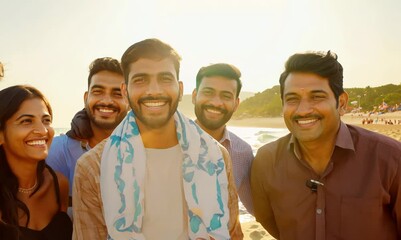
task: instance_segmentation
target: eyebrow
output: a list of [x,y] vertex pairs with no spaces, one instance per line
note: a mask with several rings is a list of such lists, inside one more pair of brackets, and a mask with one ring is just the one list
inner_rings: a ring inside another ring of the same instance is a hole
[[[25,117],[34,118],[35,116],[31,114],[24,114],[20,115],[20,116],[15,119],[18,120]],[[51,115],[49,114],[45,114],[41,117],[43,118],[44,117],[51,117]]]
[[[328,94],[328,92],[324,90],[312,90],[313,91],[309,92],[313,94],[320,93]],[[287,93],[284,95],[285,97],[291,95],[299,95],[298,93],[294,92],[291,92]]]
[[98,88],[104,89],[105,87],[101,85],[96,85],[96,84],[92,86],[91,89]]
[[[148,76],[151,74],[143,73],[136,73],[138,74],[134,74],[130,79],[136,78],[137,77],[141,77]],[[173,77],[175,76],[170,72],[161,72],[156,74],[158,75],[156,76],[160,76],[167,75]]]
[[21,115],[17,118],[15,119],[18,120],[24,117],[28,117],[33,118],[34,116],[35,115],[27,114],[23,114]]

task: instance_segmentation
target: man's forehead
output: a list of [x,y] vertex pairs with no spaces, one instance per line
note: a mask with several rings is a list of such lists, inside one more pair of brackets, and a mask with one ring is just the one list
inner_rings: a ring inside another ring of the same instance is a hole
[[233,91],[235,92],[238,86],[237,85],[237,81],[234,79],[229,78],[222,76],[205,76],[204,78],[203,76],[200,86],[202,88],[211,88],[219,90]]
[[319,89],[324,90],[330,89],[329,83],[328,79],[312,73],[290,73],[286,79],[284,83],[284,90],[285,92],[290,91],[303,91],[301,92],[317,90]]

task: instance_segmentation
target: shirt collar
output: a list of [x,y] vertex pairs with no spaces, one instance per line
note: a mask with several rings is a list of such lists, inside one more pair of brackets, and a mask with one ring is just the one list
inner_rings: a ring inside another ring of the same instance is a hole
[[228,132],[227,127],[225,127],[223,132],[223,136],[219,142],[222,143],[226,141],[227,141],[230,146],[231,146],[231,141],[229,131]]

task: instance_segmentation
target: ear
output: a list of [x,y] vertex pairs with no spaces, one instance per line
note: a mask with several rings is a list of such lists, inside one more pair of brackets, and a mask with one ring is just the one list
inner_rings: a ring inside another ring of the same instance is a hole
[[179,92],[180,90],[179,95],[179,101],[183,100],[182,99],[183,94],[183,90],[184,86],[183,88],[183,82],[181,81],[177,82],[179,83]]
[[235,102],[234,111],[235,112],[239,106],[240,102],[240,98],[238,98],[240,97],[236,98]]
[[88,96],[89,92],[88,94],[88,91],[85,91],[83,98],[84,96],[84,103],[86,103]]
[[0,131],[0,147],[4,142],[4,131]]
[[196,102],[197,92],[196,88],[195,88],[192,93],[192,103],[195,105]]
[[120,86],[121,92],[121,93],[124,97],[127,101],[128,100],[127,85],[126,86],[125,82],[122,82]]
[[338,109],[340,116],[343,116],[346,112],[347,107],[348,103],[348,94],[345,92],[343,93],[339,96],[338,107],[340,109]]

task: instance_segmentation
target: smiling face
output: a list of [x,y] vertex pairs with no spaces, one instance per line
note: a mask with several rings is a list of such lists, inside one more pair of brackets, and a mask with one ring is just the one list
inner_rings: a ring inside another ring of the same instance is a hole
[[178,81],[176,71],[172,60],[168,58],[160,60],[155,60],[144,58],[140,58],[139,60],[131,64],[128,79],[127,85],[123,84],[123,92],[127,94],[128,101],[137,118],[137,122],[140,128],[155,129],[161,128],[165,126],[173,126],[174,122],[172,117],[177,109],[178,103],[182,96],[183,87],[182,82]]
[[120,87],[124,80],[123,76],[116,73],[104,70],[99,72],[92,76],[88,92],[85,92],[84,98],[86,111],[91,121],[91,124],[98,128],[112,130],[119,124],[126,115],[128,108],[128,104],[125,98],[122,96]]
[[330,141],[335,138],[340,124],[340,117],[344,112],[348,98],[346,93],[341,94],[339,98],[339,102],[337,107],[335,96],[330,87],[327,79],[312,73],[290,73],[286,79],[284,84],[283,101],[283,112],[285,123],[292,134],[296,137],[299,142],[319,142]]
[[9,161],[28,161],[37,162],[46,158],[48,154],[48,151],[54,135],[54,130],[51,126],[52,118],[44,102],[38,98],[32,98],[24,101],[18,110],[11,118],[7,120],[5,125],[4,130],[0,131],[0,143],[3,147],[8,160]]
[[204,77],[199,86],[198,90],[195,89],[192,95],[192,101],[195,106],[195,113],[198,121],[201,126],[209,130],[216,130],[225,126],[239,105],[239,98],[236,97],[237,89],[237,83],[235,79],[230,79],[220,76],[213,76],[209,77]]

